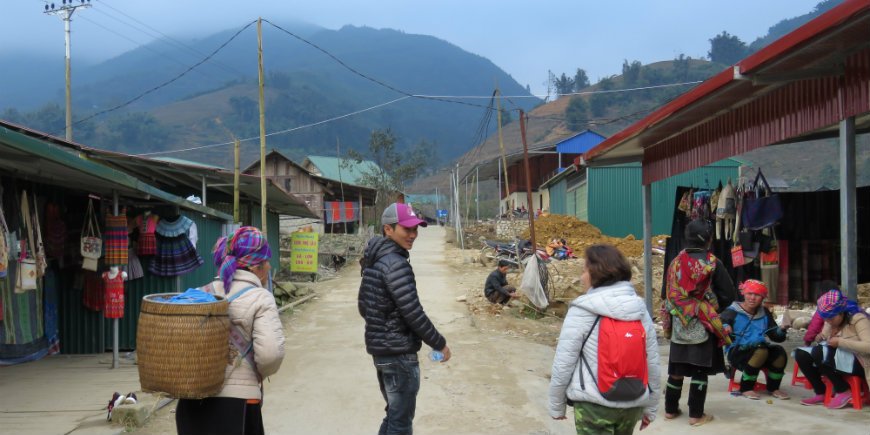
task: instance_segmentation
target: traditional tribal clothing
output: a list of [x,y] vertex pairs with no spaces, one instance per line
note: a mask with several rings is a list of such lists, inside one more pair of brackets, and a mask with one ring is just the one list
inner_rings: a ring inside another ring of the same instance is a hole
[[219,239],[215,246],[215,262],[217,263],[217,257],[218,249],[223,246],[221,262],[219,268],[219,275],[226,288],[230,288],[230,284],[234,273],[239,267],[248,268],[271,259],[271,252],[265,235],[256,228],[251,226],[238,228],[228,239]]
[[731,344],[731,339],[724,333],[722,323],[717,314],[718,304],[715,295],[711,289],[711,278],[716,268],[716,260],[712,253],[708,253],[704,259],[693,259],[684,249],[671,264],[668,271],[668,281],[667,302],[669,310],[665,310],[669,317],[663,323],[668,330],[675,317],[685,327],[692,318],[697,318],[706,329],[718,339],[718,345]]
[[114,277],[110,277],[110,272],[104,272],[102,275],[105,290],[104,303],[104,317],[113,319],[118,318],[123,318],[124,314],[124,283],[123,274],[119,271]]
[[841,313],[845,312],[851,314],[855,314],[861,312],[861,309],[855,301],[848,300],[839,290],[830,290],[819,298],[817,302],[819,316],[825,319],[830,319]]
[[136,218],[136,223],[139,229],[138,251],[136,252],[141,256],[155,255],[157,252],[157,246],[155,234],[158,223],[160,219],[158,215],[152,214],[147,216],[141,215]]
[[156,228],[157,248],[157,253],[149,265],[149,271],[155,275],[164,276],[175,276],[187,273],[197,268],[203,264],[203,260],[189,240],[187,232],[193,223],[190,219],[181,215],[176,221],[160,220]]
[[126,265],[128,261],[128,233],[126,211],[123,211],[119,216],[106,215],[106,228],[104,234],[104,263],[109,266],[116,265]]

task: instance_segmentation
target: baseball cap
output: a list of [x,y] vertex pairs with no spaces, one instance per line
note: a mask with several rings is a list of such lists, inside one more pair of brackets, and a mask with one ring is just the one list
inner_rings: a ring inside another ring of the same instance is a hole
[[427,224],[424,220],[418,218],[411,206],[403,203],[394,203],[385,208],[382,214],[381,221],[381,225],[394,224],[398,224],[406,228],[412,228],[419,225],[426,228]]

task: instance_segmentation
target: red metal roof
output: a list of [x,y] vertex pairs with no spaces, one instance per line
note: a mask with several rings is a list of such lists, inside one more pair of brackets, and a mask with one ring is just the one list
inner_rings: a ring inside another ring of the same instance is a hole
[[[629,158],[644,161],[644,184],[762,146],[792,138],[837,121],[840,115],[853,116],[869,111],[870,55],[867,44],[870,39],[870,0],[848,0],[843,3],[732,66],[656,110],[648,116],[607,139],[584,155],[585,160],[602,162]],[[836,65],[844,65],[838,75],[832,72]]]

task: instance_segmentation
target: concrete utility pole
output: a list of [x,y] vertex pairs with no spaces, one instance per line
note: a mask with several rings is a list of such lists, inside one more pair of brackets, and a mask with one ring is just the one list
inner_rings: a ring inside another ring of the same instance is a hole
[[65,119],[65,139],[72,142],[72,124],[71,91],[71,45],[70,28],[71,18],[74,12],[79,8],[87,8],[91,6],[90,0],[79,0],[79,4],[74,4],[72,0],[62,0],[61,6],[56,7],[55,3],[46,4],[43,13],[60,16],[64,22],[65,34]]

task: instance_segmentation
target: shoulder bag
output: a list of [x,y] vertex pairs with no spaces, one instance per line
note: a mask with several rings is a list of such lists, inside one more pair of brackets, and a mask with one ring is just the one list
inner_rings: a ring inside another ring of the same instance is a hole
[[88,206],[81,234],[81,254],[83,258],[82,267],[84,270],[97,271],[98,267],[98,261],[102,254],[102,241],[98,223],[91,198],[89,199]]
[[753,230],[758,230],[775,225],[783,217],[783,211],[779,196],[773,193],[766,179],[759,168],[753,187],[755,194],[744,201],[743,208],[743,219],[744,227]]
[[[33,235],[30,220],[29,204],[26,191],[23,191],[21,198],[21,211],[23,218],[23,224],[26,228],[28,240],[27,242],[21,241],[21,248],[17,266],[16,280],[14,290],[15,293],[23,293],[29,290],[33,290],[37,288],[37,274],[36,259],[32,256],[33,248]],[[30,252],[28,252],[27,245],[30,244]]]

